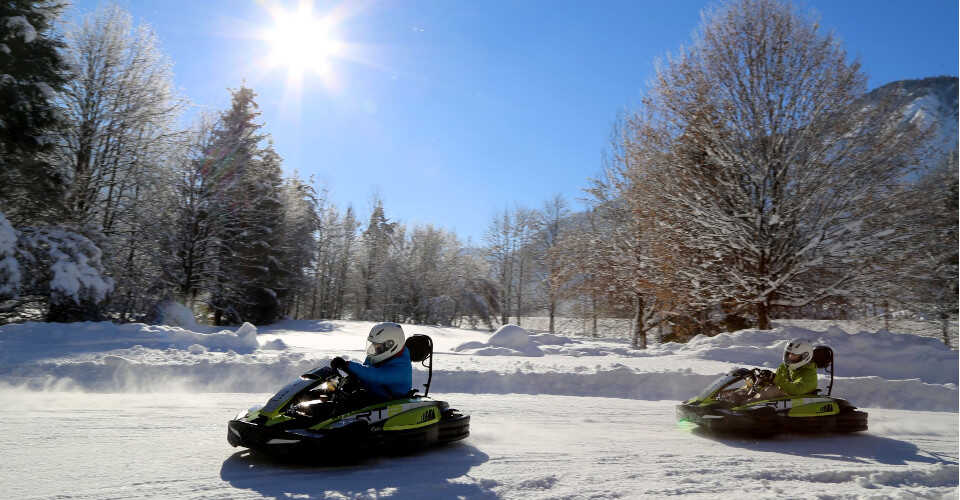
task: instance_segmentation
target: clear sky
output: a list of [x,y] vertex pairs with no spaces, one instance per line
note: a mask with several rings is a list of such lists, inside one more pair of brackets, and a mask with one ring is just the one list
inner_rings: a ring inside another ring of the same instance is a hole
[[[365,220],[375,191],[384,201],[387,217],[412,225],[432,223],[479,243],[495,212],[518,205],[535,208],[556,193],[565,195],[576,209],[588,177],[597,176],[616,113],[635,107],[653,73],[655,60],[689,42],[707,2],[689,0],[573,1],[551,0],[420,0],[315,2],[312,13],[292,16],[302,24],[312,16],[328,23],[309,27],[308,43],[283,42],[285,37],[298,36],[296,21],[277,33],[272,7],[295,13],[298,1],[274,2],[247,0],[121,0],[116,2],[158,32],[163,51],[173,60],[176,86],[200,109],[223,110],[230,104],[227,88],[238,88],[243,81],[257,92],[265,130],[271,134],[289,175],[295,170],[329,188],[330,200],[342,208],[351,203]],[[958,74],[958,2],[954,0],[810,0],[797,5],[819,12],[822,26],[840,36],[850,54],[860,58],[872,88],[895,80]],[[76,0],[68,16],[96,9],[98,1]],[[311,63],[298,78],[289,71],[306,59]],[[301,54],[304,44],[317,48]]]

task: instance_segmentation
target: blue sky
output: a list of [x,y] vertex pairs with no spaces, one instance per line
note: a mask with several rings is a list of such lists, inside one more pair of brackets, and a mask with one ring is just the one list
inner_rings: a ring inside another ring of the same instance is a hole
[[[173,61],[176,85],[199,109],[220,110],[229,106],[229,89],[245,83],[257,92],[262,118],[288,173],[312,176],[330,191],[330,200],[342,208],[351,203],[363,218],[368,216],[373,192],[383,198],[388,218],[411,224],[435,224],[479,243],[495,212],[518,205],[536,208],[555,194],[564,194],[576,209],[588,178],[597,175],[616,113],[635,107],[652,75],[655,60],[689,42],[707,1],[471,1],[463,0],[314,2],[315,17],[334,16],[337,20],[329,35],[346,47],[329,59],[324,74],[304,73],[301,92],[292,92],[287,67],[277,63],[274,46],[259,35],[275,24],[267,6],[278,5],[294,11],[298,3],[245,0],[123,0],[116,2],[158,32],[163,50]],[[816,9],[825,28],[836,32],[852,56],[859,56],[872,88],[894,80],[958,74],[958,2],[954,0],[818,0],[799,3],[803,10]],[[76,0],[68,16],[94,10],[99,1]]]

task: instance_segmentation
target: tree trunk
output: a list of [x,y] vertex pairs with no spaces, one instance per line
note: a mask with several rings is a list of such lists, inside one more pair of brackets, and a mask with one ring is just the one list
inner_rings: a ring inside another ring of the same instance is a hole
[[643,314],[644,302],[642,296],[639,294],[635,294],[635,311],[633,331],[633,347],[637,349],[646,349],[647,345],[646,333],[643,327]]
[[549,310],[549,330],[551,333],[555,333],[555,320],[556,300],[551,297],[550,301]]
[[884,301],[883,307],[884,309],[884,328],[886,331],[890,331],[890,322],[889,305],[888,301]]
[[946,311],[941,311],[940,314],[942,334],[944,343],[949,347],[951,347],[950,342],[948,331],[949,331],[949,316]]
[[594,293],[591,293],[591,306],[592,326],[592,335],[594,338],[598,337],[598,328],[597,299],[595,291]]
[[770,330],[769,305],[766,298],[763,302],[756,303],[757,329],[762,330]]

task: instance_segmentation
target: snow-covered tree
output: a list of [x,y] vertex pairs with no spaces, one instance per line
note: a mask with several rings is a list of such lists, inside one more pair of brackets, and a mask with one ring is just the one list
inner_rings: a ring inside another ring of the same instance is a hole
[[104,253],[104,264],[117,282],[108,308],[122,321],[151,307],[160,297],[161,272],[155,250],[158,244],[156,238],[166,227],[160,203],[169,180],[169,161],[176,156],[182,141],[175,124],[184,103],[173,91],[171,63],[161,52],[155,33],[146,25],[135,26],[130,14],[117,6],[109,6],[88,15],[67,30],[65,55],[74,73],[59,95],[66,121],[58,142],[57,158],[66,175],[68,189],[64,197],[64,221],[97,241]]
[[614,302],[629,302],[633,320],[632,344],[634,348],[643,349],[647,348],[647,333],[663,319],[662,293],[657,293],[670,288],[664,284],[665,274],[660,273],[661,256],[655,252],[657,234],[649,216],[655,209],[644,195],[651,186],[640,174],[637,165],[641,151],[635,142],[623,141],[620,135],[627,128],[615,127],[611,155],[608,160],[603,177],[593,180],[587,191],[592,197],[594,221],[588,245],[582,255],[589,264],[592,286],[601,286],[601,293],[612,297]]
[[486,254],[491,274],[498,284],[500,304],[498,308],[501,314],[500,323],[505,324],[509,323],[513,291],[514,255],[516,244],[513,237],[514,233],[512,216],[509,211],[504,210],[500,213],[495,214],[484,236],[485,242],[487,243]]
[[[950,346],[949,323],[958,316],[958,227],[960,223],[958,219],[958,169],[957,152],[953,151],[941,164],[927,172],[904,193],[905,214],[896,218],[890,227],[897,232],[894,242],[879,255],[875,263],[880,286],[871,287],[869,297],[891,306],[896,305],[937,323],[944,342]],[[889,218],[880,218],[880,224],[889,224]]]
[[891,231],[866,225],[870,216],[898,211],[897,183],[911,165],[921,134],[910,125],[891,118],[895,106],[887,100],[862,101],[867,81],[857,62],[850,62],[840,42],[787,3],[776,0],[740,0],[726,3],[707,15],[692,45],[662,64],[626,148],[644,153],[631,161],[637,177],[655,185],[648,203],[664,212],[654,216],[659,240],[682,258],[673,270],[694,289],[693,301],[707,307],[726,303],[750,305],[759,328],[769,328],[771,307],[798,307],[829,296],[844,295],[869,263],[867,256],[891,239]]
[[217,243],[216,256],[209,270],[212,276],[209,300],[217,324],[227,321],[249,321],[260,324],[273,322],[281,312],[281,303],[287,291],[284,284],[289,269],[282,269],[282,245],[281,160],[270,144],[261,145],[267,137],[258,132],[263,126],[255,121],[259,115],[252,88],[242,87],[232,92],[231,108],[223,113],[213,132],[210,147],[206,154],[204,173],[213,193],[210,212],[215,215],[214,225]]
[[2,212],[0,212],[0,300],[19,296],[21,285],[22,277],[16,252],[17,248],[18,233]]
[[386,320],[393,316],[393,311],[386,313],[393,277],[388,259],[393,241],[402,240],[402,236],[396,234],[399,226],[394,222],[390,222],[385,213],[382,200],[376,198],[371,216],[362,236],[362,241],[364,253],[363,260],[359,262],[360,269],[360,279],[362,283],[362,302],[357,312],[361,318]]
[[320,226],[320,220],[318,212],[320,201],[316,189],[303,181],[294,172],[294,176],[285,180],[281,190],[282,210],[283,214],[280,267],[285,270],[283,288],[288,289],[285,313],[293,317],[298,317],[302,307],[306,309],[306,304],[301,303],[309,291],[311,283],[306,272],[313,264],[316,242],[314,238]]
[[40,300],[46,307],[46,321],[62,322],[100,319],[101,306],[113,289],[113,280],[104,275],[100,249],[89,239],[75,232],[56,227],[22,227],[16,230],[0,211],[0,302],[0,314],[14,311],[22,303]]
[[175,96],[173,90],[171,63],[160,51],[156,34],[146,25],[135,26],[129,13],[116,6],[110,6],[89,15],[68,30],[66,56],[74,74],[65,87],[61,98],[68,126],[64,128],[59,155],[68,177],[69,188],[65,198],[68,221],[78,226],[98,227],[108,236],[130,230],[126,226],[141,196],[147,195],[146,185],[167,154],[176,136],[172,127],[182,107],[182,101]]
[[68,69],[60,50],[65,46],[53,29],[53,25],[65,5],[58,1],[12,0],[0,3],[0,211],[5,212],[7,218],[17,224],[22,224],[55,220],[60,214],[60,201],[64,188],[64,177],[51,158],[56,130],[63,121],[56,104],[56,95],[67,81]]
[[157,233],[157,260],[162,264],[160,279],[173,297],[193,310],[200,296],[209,296],[213,283],[218,281],[212,272],[220,267],[213,262],[218,254],[219,242],[217,234],[221,205],[217,203],[216,178],[206,174],[211,167],[207,155],[213,146],[213,130],[217,122],[212,116],[201,116],[180,151],[180,155],[171,161],[168,189],[163,192],[165,227]]

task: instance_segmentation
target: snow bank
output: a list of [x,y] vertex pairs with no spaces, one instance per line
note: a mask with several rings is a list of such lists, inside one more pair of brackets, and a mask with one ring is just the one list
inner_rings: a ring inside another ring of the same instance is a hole
[[511,324],[501,326],[490,338],[489,345],[518,349],[526,348],[530,343],[529,334],[526,330],[519,326]]
[[52,323],[28,322],[20,324],[0,326],[0,367],[30,360],[66,356],[79,352],[104,351],[129,348],[135,346],[186,351],[196,344],[210,350],[249,353],[258,348],[256,327],[246,322],[236,331],[225,330],[213,333],[200,333],[173,326],[151,325],[136,323],[120,325],[106,322]]
[[[580,337],[575,339],[549,334],[525,334],[514,331],[496,346],[484,332],[458,329],[404,325],[408,334],[425,333],[434,338],[435,351],[432,393],[542,394],[682,401],[698,393],[714,379],[735,366],[777,366],[786,339],[804,337],[833,346],[838,363],[833,394],[861,407],[957,412],[958,406],[957,353],[925,338],[886,332],[848,334],[836,328],[821,332],[790,327],[770,331],[746,330],[710,338],[699,337],[686,344],[663,344],[644,350],[632,350],[626,342]],[[324,322],[288,321],[265,328],[260,336],[253,325],[245,325],[237,331],[199,333],[172,326],[116,325],[110,323],[30,324],[0,326],[0,382],[39,389],[67,387],[100,391],[169,391],[171,387],[214,392],[273,392],[300,374],[327,363],[335,355],[361,360],[370,322],[348,321]],[[415,363],[414,386],[419,388],[426,380],[426,372]],[[821,373],[820,388],[826,388],[826,378]]]
[[947,383],[957,384],[960,365],[958,353],[937,340],[910,334],[894,333],[884,331],[848,333],[836,326],[823,331],[815,331],[793,326],[787,326],[771,330],[746,330],[709,337],[698,336],[686,344],[669,343],[650,349],[651,353],[664,354],[681,354],[736,364],[774,368],[779,365],[784,347],[789,340],[797,338],[806,339],[816,345],[821,344],[830,346],[835,352],[835,376],[852,377],[876,376],[888,379],[904,379],[917,378],[925,382],[942,384]]
[[[508,324],[501,327],[485,342],[472,341],[461,344],[454,348],[454,352],[462,352],[480,356],[518,356],[541,357],[545,355],[545,351],[541,346],[562,346],[573,342],[570,338],[552,334],[531,334],[522,327],[512,324]],[[562,349],[548,349],[548,352],[563,354]]]

